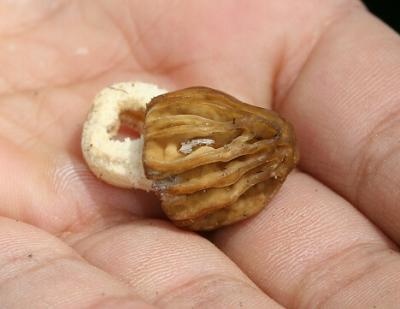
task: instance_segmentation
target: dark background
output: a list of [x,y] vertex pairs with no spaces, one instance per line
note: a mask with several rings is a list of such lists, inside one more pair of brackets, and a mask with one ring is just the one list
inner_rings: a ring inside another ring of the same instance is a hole
[[400,34],[400,9],[396,8],[396,7],[400,6],[400,1],[398,0],[389,1],[379,0],[365,0],[363,1],[371,12],[377,16],[394,29]]

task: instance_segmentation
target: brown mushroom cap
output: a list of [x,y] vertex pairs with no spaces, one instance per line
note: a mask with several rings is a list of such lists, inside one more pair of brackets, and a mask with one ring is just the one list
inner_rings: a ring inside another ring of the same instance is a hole
[[153,189],[160,195],[163,210],[176,225],[194,230],[210,230],[242,220],[257,213],[270,201],[298,160],[298,153],[296,149],[294,132],[292,126],[274,112],[244,103],[222,92],[204,87],[193,87],[161,95],[153,98],[147,106],[144,129],[144,138],[143,161],[146,177],[153,180]]

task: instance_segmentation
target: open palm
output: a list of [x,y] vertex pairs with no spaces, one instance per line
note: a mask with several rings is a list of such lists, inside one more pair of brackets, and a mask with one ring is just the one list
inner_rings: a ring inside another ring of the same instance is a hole
[[[397,35],[366,12],[357,1],[332,0],[282,1],[137,1],[109,0],[51,1],[3,1],[0,7],[0,308],[154,308],[271,308],[283,306],[297,308],[393,307],[400,302],[400,257],[396,243],[400,242],[400,153],[399,149],[400,41]],[[80,150],[80,132],[94,94],[106,85],[127,80],[152,82],[170,90],[196,85],[213,87],[263,107],[276,109],[294,124],[300,145],[300,170],[292,173],[272,203],[256,217],[213,233],[206,238],[175,228],[163,219],[156,199],[148,194],[113,188],[94,178],[84,163]]]

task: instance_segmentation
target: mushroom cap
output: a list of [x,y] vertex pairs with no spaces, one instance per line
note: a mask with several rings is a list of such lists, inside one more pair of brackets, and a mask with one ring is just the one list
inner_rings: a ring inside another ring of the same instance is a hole
[[204,87],[193,87],[160,95],[152,99],[146,109],[144,132],[143,163],[146,177],[153,181],[153,188],[161,198],[163,210],[176,225],[193,230],[210,230],[242,220],[259,212],[271,199],[278,190],[288,174],[295,166],[298,160],[298,155],[293,127],[275,112],[250,105],[222,92]]

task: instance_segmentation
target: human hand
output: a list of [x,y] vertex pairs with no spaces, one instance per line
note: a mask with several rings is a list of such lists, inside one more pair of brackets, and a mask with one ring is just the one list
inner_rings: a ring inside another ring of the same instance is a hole
[[[234,308],[315,307],[352,308],[395,307],[399,304],[400,259],[397,244],[400,240],[400,168],[399,135],[400,43],[398,35],[366,12],[357,1],[330,0],[326,1],[225,1],[38,1],[4,2],[0,4],[0,281],[0,308],[82,308],[86,307],[117,308]],[[80,149],[81,127],[95,93],[106,85],[125,80],[143,80],[172,90],[199,84],[216,88],[258,105],[276,109],[294,124],[300,145],[300,171],[291,174],[276,197],[267,208],[254,218],[210,234],[208,239],[177,229],[163,220],[157,202],[151,195],[114,188],[95,179],[84,164]]]

